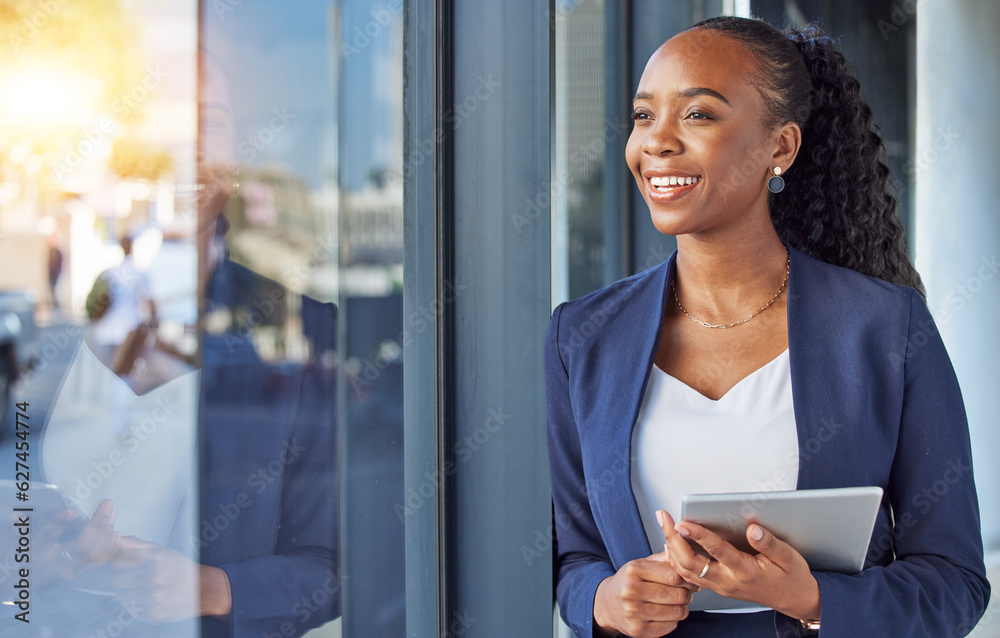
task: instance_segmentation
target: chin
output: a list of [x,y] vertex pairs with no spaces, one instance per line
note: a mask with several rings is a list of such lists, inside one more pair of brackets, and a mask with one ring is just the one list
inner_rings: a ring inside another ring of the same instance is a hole
[[651,220],[655,228],[662,234],[671,236],[675,236],[693,233],[703,229],[702,225],[692,218],[691,214],[684,211],[661,211],[651,210]]

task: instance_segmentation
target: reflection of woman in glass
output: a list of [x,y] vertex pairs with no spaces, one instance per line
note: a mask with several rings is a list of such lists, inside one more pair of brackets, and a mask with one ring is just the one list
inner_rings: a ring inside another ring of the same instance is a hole
[[[217,576],[217,606],[203,625],[203,636],[299,635],[332,619],[339,611],[340,579],[337,558],[337,480],[335,414],[336,307],[296,293],[227,259],[223,238],[228,223],[219,213],[240,183],[233,154],[235,148],[231,93],[223,70],[211,55],[203,53],[201,121],[199,152],[199,264],[203,335],[202,363],[200,524],[196,533],[202,563]],[[309,344],[304,361],[264,362],[257,348],[258,331],[270,325],[283,325],[286,348],[301,337]]]
[[[758,20],[720,17],[700,23],[664,43],[649,60],[634,97],[634,125],[625,156],[659,231],[677,236],[678,252],[663,265],[555,309],[546,344],[548,426],[557,540],[558,597],[563,615],[578,635],[777,636],[807,635],[819,623],[828,635],[952,636],[972,630],[988,599],[966,416],[952,367],[920,293],[920,282],[907,257],[879,137],[853,75],[831,40],[813,29],[787,36]],[[684,494],[839,487],[877,485],[885,491],[863,573],[852,576],[811,570],[800,554],[759,525],[750,525],[747,541],[759,554],[743,553],[696,524],[678,521]],[[725,596],[711,611],[692,611],[688,604],[699,589]],[[925,499],[925,489],[943,480],[949,489]],[[710,555],[693,552],[689,539]]]
[[[80,414],[78,427],[47,432],[45,447],[75,452],[50,457],[51,475],[87,512],[96,511],[80,538],[48,554],[71,562],[64,601],[44,618],[59,627],[58,635],[70,635],[69,622],[86,636],[120,616],[121,636],[297,636],[332,619],[339,608],[339,577],[336,558],[335,365],[336,307],[299,295],[228,260],[224,240],[227,222],[220,214],[236,187],[234,130],[229,87],[219,65],[207,55],[202,73],[198,167],[199,326],[202,331],[199,376],[186,375],[138,395],[124,389],[119,404],[106,406],[101,414]],[[299,358],[266,362],[259,353],[260,329],[284,324],[283,340],[306,345]],[[95,602],[76,591],[85,587],[106,595]],[[97,449],[87,434],[99,436],[103,446]]]

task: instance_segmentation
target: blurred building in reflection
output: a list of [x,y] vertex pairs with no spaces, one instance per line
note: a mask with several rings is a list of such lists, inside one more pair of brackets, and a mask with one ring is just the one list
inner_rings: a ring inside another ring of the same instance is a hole
[[377,264],[401,264],[403,257],[403,232],[402,183],[384,183],[377,187],[370,187],[360,191],[352,191],[344,195],[345,205],[341,217],[341,249],[343,262],[348,265]]
[[260,166],[244,166],[240,168],[239,187],[226,205],[225,214],[231,226],[226,240],[233,260],[296,291],[324,299],[337,298],[338,237],[335,190],[325,185],[322,189],[314,190],[302,178],[275,164]]

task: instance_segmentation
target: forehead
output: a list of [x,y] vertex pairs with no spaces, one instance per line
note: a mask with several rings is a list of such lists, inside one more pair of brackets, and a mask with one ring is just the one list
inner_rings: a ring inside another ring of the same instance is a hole
[[659,47],[649,60],[639,82],[638,92],[667,97],[678,91],[693,87],[711,88],[724,95],[735,105],[734,100],[753,99],[755,92],[752,82],[757,68],[748,49],[738,42],[717,32],[706,29],[695,29],[678,34]]

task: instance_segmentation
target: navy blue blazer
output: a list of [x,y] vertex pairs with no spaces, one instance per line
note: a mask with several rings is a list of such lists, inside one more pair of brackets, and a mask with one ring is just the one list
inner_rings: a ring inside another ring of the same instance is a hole
[[[880,485],[884,492],[863,573],[855,575],[813,571],[821,590],[822,636],[951,636],[968,634],[983,613],[991,592],[986,576],[967,422],[958,382],[941,339],[924,301],[914,290],[825,264],[791,248],[787,306],[790,367],[799,451],[798,489]],[[545,360],[548,437],[556,534],[557,597],[564,619],[580,637],[592,637],[593,601],[598,584],[628,562],[652,554],[630,483],[630,443],[659,340],[675,255],[661,265],[555,308],[546,339]],[[774,636],[797,636],[797,621],[773,612]],[[732,629],[700,629],[698,636],[730,636]],[[699,622],[706,622],[731,623],[735,620],[707,614]]]
[[310,347],[310,358],[300,364],[265,363],[254,345],[253,330],[286,311],[288,289],[227,259],[216,267],[208,294],[213,309],[228,308],[235,321],[221,334],[203,334],[200,448],[201,457],[199,546],[201,563],[220,567],[228,574],[232,595],[232,610],[229,622],[207,617],[202,620],[202,637],[299,636],[339,615],[341,590],[337,543],[338,524],[335,377],[328,363],[336,351],[337,307],[302,295],[299,320]]

